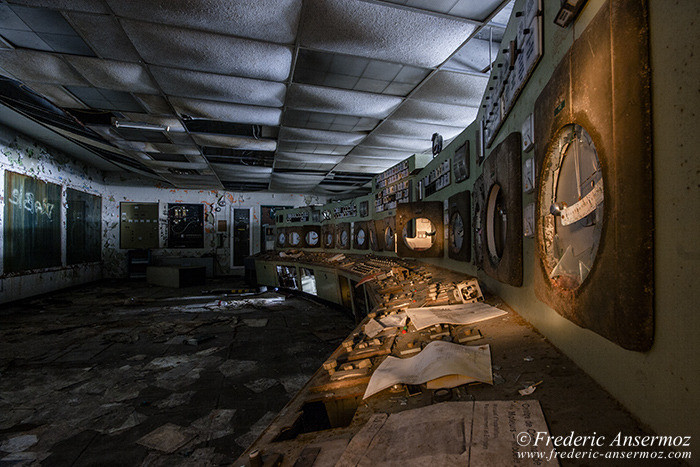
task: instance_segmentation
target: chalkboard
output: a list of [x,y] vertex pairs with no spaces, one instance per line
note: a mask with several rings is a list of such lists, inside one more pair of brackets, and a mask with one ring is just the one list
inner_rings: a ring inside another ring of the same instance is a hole
[[101,209],[102,201],[101,197],[71,189],[67,189],[67,264],[74,264],[101,261]]
[[38,179],[7,171],[5,176],[4,239],[4,272],[9,273],[61,265],[61,186],[45,182]]

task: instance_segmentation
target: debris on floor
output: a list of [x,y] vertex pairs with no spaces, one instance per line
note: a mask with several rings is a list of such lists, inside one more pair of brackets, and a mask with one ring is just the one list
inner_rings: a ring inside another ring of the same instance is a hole
[[185,428],[171,423],[167,423],[146,435],[136,442],[146,447],[168,453],[173,453],[195,437],[194,431],[189,431]]

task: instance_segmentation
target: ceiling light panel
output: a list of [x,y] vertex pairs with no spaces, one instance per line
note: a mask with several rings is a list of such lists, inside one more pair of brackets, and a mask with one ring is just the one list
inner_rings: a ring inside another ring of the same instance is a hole
[[289,76],[293,51],[287,46],[257,41],[157,24],[126,20],[121,23],[140,54],[147,63],[185,69],[275,81],[285,81]]
[[69,12],[64,14],[77,31],[79,31],[82,36],[100,58],[123,61],[137,62],[141,59],[131,42],[124,32],[117,19],[111,15],[83,13],[77,12]]
[[279,126],[282,112],[279,108],[243,105],[217,101],[176,97],[171,97],[170,101],[177,112],[182,115],[187,115],[193,118],[209,119],[213,120],[226,121],[249,124],[255,124],[273,126]]
[[122,62],[88,57],[66,56],[66,60],[91,84],[96,87],[129,92],[134,92],[150,94],[158,94],[159,91],[153,83],[144,67],[136,63]]
[[426,140],[430,140],[434,133],[439,133],[446,140],[450,139],[461,133],[465,129],[462,127],[446,126],[408,121],[391,118],[383,122],[381,126],[376,129],[375,134],[382,134],[392,136],[398,136],[415,139]]
[[359,117],[326,113],[303,111],[288,109],[285,113],[283,122],[285,126],[301,128],[307,128],[325,130],[351,132],[364,131],[370,131],[379,123],[380,119],[365,117]]
[[59,12],[51,9],[22,6],[16,5],[0,4],[0,34],[16,47],[33,49],[51,52],[95,56],[93,52]]
[[227,0],[200,0],[194,3],[190,0],[132,0],[128,1],[118,0],[107,0],[108,4],[118,16],[139,20],[146,18],[155,23],[171,25],[279,43],[294,43],[301,7],[301,0],[257,0],[253,2],[238,2]]
[[[449,59],[441,69],[447,71],[453,71],[473,73],[480,73],[490,66],[489,57],[495,59],[499,50],[499,43],[476,38],[472,38],[462,47],[458,51],[454,56]],[[489,55],[489,48],[492,50]]]
[[363,141],[363,145],[367,147],[372,147],[413,151],[413,153],[417,152],[421,152],[431,147],[431,143],[430,139],[425,141],[414,139],[401,138],[375,134],[371,134]]
[[227,136],[203,134],[193,134],[192,136],[196,143],[201,146],[205,146],[229,148],[264,151],[273,151],[277,148],[277,143],[275,140],[265,139],[259,139]]
[[398,62],[421,67],[431,68],[439,65],[468,38],[476,26],[470,23],[399,8],[393,6],[356,0],[311,0],[305,3],[305,12],[300,34],[300,42],[302,46],[332,52]]
[[304,110],[325,113],[332,113],[362,117],[383,118],[390,114],[401,102],[401,98],[392,96],[374,94],[315,86],[298,84],[291,84],[287,101],[287,107],[299,110]]
[[406,95],[430,73],[428,69],[360,57],[350,56],[305,49],[300,48],[295,67],[294,82],[301,83],[392,95]]
[[87,105],[96,109],[132,112],[143,112],[143,108],[139,104],[129,93],[121,91],[117,91],[92,87],[78,86],[67,86],[65,88]]
[[412,98],[445,104],[460,105],[475,107],[479,106],[488,80],[488,76],[474,75],[443,71],[439,71],[434,75],[412,95]]
[[284,141],[322,143],[342,145],[356,145],[367,136],[365,133],[353,133],[308,129],[283,127],[280,131],[279,139]]
[[0,50],[0,61],[2,67],[19,79],[25,82],[36,82],[61,85],[72,85],[87,86],[89,83],[77,72],[64,61],[59,55],[28,50]]
[[478,108],[473,108],[455,105],[442,104],[412,99],[408,99],[392,114],[392,118],[428,123],[432,123],[446,125],[454,125],[466,128],[476,117]]
[[274,82],[222,75],[154,66],[150,66],[151,71],[165,93],[177,96],[214,100],[243,104],[250,104],[271,107],[281,107],[284,103],[284,99],[286,88],[284,84]]
[[158,125],[169,127],[169,132],[185,132],[185,129],[179,119],[173,116],[168,117],[166,116],[155,116],[143,113],[125,113],[126,117],[133,122],[141,122]]
[[281,141],[278,146],[280,151],[289,152],[340,155],[344,155],[354,148],[351,146],[343,146],[324,144],[304,143]]

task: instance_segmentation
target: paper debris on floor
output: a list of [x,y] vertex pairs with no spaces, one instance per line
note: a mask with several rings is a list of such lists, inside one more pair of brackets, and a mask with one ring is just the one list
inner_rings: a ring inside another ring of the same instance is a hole
[[462,304],[407,309],[406,312],[413,325],[419,330],[438,324],[466,325],[490,319],[507,314],[505,311],[483,303],[466,303]]
[[244,384],[245,387],[256,393],[260,393],[265,391],[278,384],[278,380],[269,378],[261,378]]
[[[472,401],[466,402],[445,402],[388,415],[382,413],[373,415],[361,430],[353,437],[335,467],[349,467],[371,465],[396,466],[414,465],[425,466],[449,465],[505,467],[509,466],[558,465],[557,459],[547,462],[551,447],[541,443],[537,447],[518,437],[535,432],[548,434],[548,428],[538,401]],[[537,457],[538,451],[543,457]],[[523,453],[535,453],[530,456]]]
[[233,427],[231,421],[236,411],[235,409],[215,409],[205,416],[192,423],[191,427],[197,430],[206,441],[208,441],[221,438],[230,434],[233,432]]
[[452,387],[469,382],[478,381],[492,384],[492,377],[490,349],[488,345],[474,346],[465,346],[442,341],[435,341],[430,343],[418,354],[412,357],[404,359],[388,356],[373,373],[363,398],[367,398],[374,394],[395,384],[422,384],[440,378],[446,378],[433,387]]
[[227,377],[231,377],[239,375],[246,372],[254,370],[258,365],[257,361],[241,360],[228,360],[218,367],[219,371]]
[[242,320],[244,324],[250,327],[265,327],[268,323],[268,318],[256,319],[250,318],[252,319],[244,319]]
[[22,435],[14,437],[4,441],[0,445],[0,451],[11,453],[20,452],[24,451],[38,442],[37,436],[32,434],[27,435]]
[[193,432],[180,426],[170,423],[168,423],[156,429],[139,439],[137,443],[146,447],[168,453],[174,452],[186,444],[196,436]]
[[168,397],[157,402],[155,406],[160,409],[176,407],[184,404],[189,402],[191,398],[194,394],[194,391],[187,391],[189,392],[176,393],[172,393]]

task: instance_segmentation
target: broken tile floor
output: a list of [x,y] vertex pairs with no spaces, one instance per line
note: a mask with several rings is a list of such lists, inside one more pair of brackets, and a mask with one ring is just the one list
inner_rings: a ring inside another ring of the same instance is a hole
[[[302,298],[267,293],[268,301],[249,303],[202,294],[202,287],[171,289],[130,282],[102,282],[4,306],[0,311],[0,463],[6,465],[40,463],[44,465],[214,465],[230,463],[243,452],[355,326],[351,318],[342,312]],[[228,282],[208,283],[207,288],[232,289],[245,284]]]

